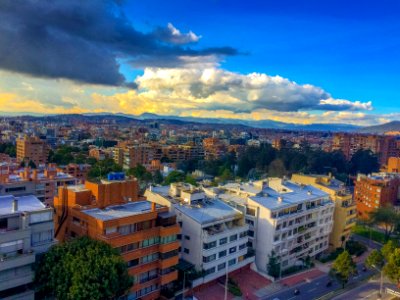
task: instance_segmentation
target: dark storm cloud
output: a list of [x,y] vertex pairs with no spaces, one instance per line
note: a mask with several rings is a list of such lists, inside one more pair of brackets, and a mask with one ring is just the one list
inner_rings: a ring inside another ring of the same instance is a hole
[[[161,65],[171,61],[176,65],[182,64],[180,56],[234,55],[238,53],[234,48],[227,47],[196,50],[178,45],[172,39],[169,43],[164,39],[159,39],[155,33],[146,34],[137,31],[126,17],[118,1],[87,0],[83,1],[75,0],[62,1],[48,0],[39,1],[31,0],[26,1],[18,0],[0,0],[0,68],[11,71],[49,78],[66,78],[76,81],[88,83],[120,86],[124,85],[132,87],[119,71],[118,58],[134,60],[139,63],[142,57]],[[181,44],[193,41],[194,35],[175,36]]]

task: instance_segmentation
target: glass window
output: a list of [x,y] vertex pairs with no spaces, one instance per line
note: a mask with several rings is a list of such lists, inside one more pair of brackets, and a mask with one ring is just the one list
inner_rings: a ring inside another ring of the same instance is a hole
[[218,265],[218,271],[219,271],[225,268],[226,267],[226,263],[225,262]]
[[236,258],[232,259],[228,261],[228,265],[231,266],[235,264],[236,264]]
[[229,250],[229,252],[230,254],[236,252],[237,248],[238,247],[231,247]]
[[220,251],[219,254],[219,258],[221,258],[227,255],[227,250],[222,250],[224,251]]
[[215,241],[208,243],[204,243],[203,245],[203,249],[207,250],[210,249],[211,249],[217,246],[217,242]]
[[228,238],[226,237],[221,239],[220,238],[219,244],[222,245],[227,243],[228,242]]
[[235,241],[236,241],[238,237],[236,233],[235,235],[230,236],[230,242]]

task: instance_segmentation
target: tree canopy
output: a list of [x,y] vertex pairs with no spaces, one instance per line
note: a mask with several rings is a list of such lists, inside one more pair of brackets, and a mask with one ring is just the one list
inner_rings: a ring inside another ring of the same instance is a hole
[[342,288],[344,288],[348,281],[350,277],[356,273],[356,265],[353,260],[349,253],[347,251],[343,251],[336,259],[333,263],[332,265],[330,274],[342,285]]
[[393,233],[396,228],[400,223],[400,214],[396,212],[393,208],[393,207],[388,206],[386,207],[380,207],[370,213],[370,222],[373,224],[382,226],[384,228],[385,240],[387,241]]
[[103,242],[84,237],[75,239],[73,241],[59,244],[52,247],[43,257],[37,265],[35,272],[35,282],[38,288],[38,292],[46,296],[53,296],[58,299],[74,300],[93,299],[112,299],[124,295],[132,284],[132,279],[128,274],[127,265],[118,252],[109,245]]
[[108,173],[113,172],[120,172],[122,171],[122,167],[116,163],[115,162],[114,160],[110,158],[106,158],[106,159],[99,161],[98,161],[93,165],[88,174],[88,178],[91,179],[102,178],[106,177]]
[[0,143],[0,153],[4,153],[10,156],[11,157],[15,157],[16,155],[16,147],[11,143]]

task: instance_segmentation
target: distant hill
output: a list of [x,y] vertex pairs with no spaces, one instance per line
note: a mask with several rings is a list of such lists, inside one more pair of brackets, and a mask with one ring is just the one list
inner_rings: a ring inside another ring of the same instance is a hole
[[358,131],[364,133],[369,133],[384,134],[385,132],[394,131],[400,131],[400,121],[393,121],[391,122],[379,125],[364,127],[359,129]]
[[307,125],[291,123],[287,123],[270,120],[262,120],[256,121],[250,120],[215,118],[202,118],[190,117],[168,116],[164,116],[151,113],[144,113],[140,115],[133,115],[122,113],[118,113],[114,114],[110,113],[89,113],[85,114],[73,114],[51,115],[42,115],[42,116],[27,114],[19,117],[28,120],[37,120],[39,119],[51,122],[64,122],[68,121],[73,122],[94,122],[102,123],[111,121],[117,123],[129,123],[144,124],[156,121],[166,124],[171,124],[180,125],[185,124],[220,125],[226,127],[238,126],[268,129],[290,130],[303,131],[330,131],[334,132],[355,131],[360,131],[362,127],[346,124],[311,124]]

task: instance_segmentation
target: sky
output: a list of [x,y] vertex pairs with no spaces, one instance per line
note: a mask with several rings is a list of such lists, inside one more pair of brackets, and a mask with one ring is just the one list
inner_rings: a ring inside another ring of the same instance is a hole
[[306,124],[315,123],[342,123],[360,125],[372,125],[400,119],[399,91],[400,73],[400,1],[324,0],[236,1],[232,0],[172,1],[148,0],[144,1],[102,0],[70,1],[2,0],[0,4],[0,115],[112,112],[136,115],[147,113],[166,115],[277,121]]

